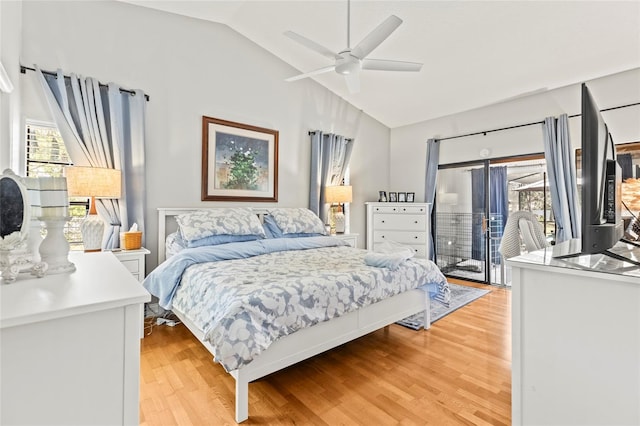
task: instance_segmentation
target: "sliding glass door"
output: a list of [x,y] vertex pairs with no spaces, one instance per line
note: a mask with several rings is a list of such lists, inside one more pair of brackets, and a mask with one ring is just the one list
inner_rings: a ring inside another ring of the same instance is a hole
[[505,265],[499,250],[506,222],[510,212],[521,210],[531,211],[538,216],[551,240],[555,227],[550,209],[550,199],[546,186],[544,157],[532,156],[445,165],[439,167],[433,220],[434,226],[436,263],[447,276],[485,283],[509,285],[511,280],[509,270]]
[[436,263],[447,276],[487,283],[490,282],[491,259],[499,263],[499,259],[493,259],[495,250],[492,244],[492,230],[493,222],[489,211],[488,185],[490,173],[488,161],[451,166],[441,166],[438,172],[435,209],[435,243]]

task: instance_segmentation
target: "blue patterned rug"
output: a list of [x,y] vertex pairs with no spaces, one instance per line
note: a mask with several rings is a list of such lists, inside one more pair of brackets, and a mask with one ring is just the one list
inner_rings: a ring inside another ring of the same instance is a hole
[[[450,313],[483,296],[490,292],[490,290],[460,285],[449,283],[451,294],[451,302],[449,308],[439,302],[434,300],[430,300],[431,314],[431,322],[432,324]],[[422,312],[397,322],[397,324],[416,330],[423,328]]]

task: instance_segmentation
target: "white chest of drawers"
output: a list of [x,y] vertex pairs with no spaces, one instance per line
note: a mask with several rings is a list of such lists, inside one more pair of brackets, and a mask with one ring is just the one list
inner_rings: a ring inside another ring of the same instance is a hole
[[139,320],[142,305],[150,300],[150,296],[111,253],[91,253],[71,252],[68,259],[77,266],[73,273],[46,275],[42,278],[21,277],[12,284],[0,283],[0,386],[2,390],[0,397],[0,424],[67,425],[133,425],[139,423],[139,397],[140,359]]
[[395,242],[413,248],[416,257],[428,258],[428,237],[430,230],[430,225],[427,203],[390,203],[368,202],[366,206],[366,249],[374,250],[385,242]]

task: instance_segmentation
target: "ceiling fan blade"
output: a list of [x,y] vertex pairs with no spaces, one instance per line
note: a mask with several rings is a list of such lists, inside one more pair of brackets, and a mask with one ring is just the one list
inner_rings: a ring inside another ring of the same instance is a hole
[[289,82],[298,80],[312,76],[332,71],[335,69],[335,65],[325,67],[321,68],[312,71],[298,75],[285,79],[285,81]]
[[356,46],[352,49],[351,54],[360,59],[363,59],[388,37],[403,21],[395,15],[391,15],[377,27],[372,31]]
[[359,71],[357,72],[353,72],[348,74],[344,74],[345,79],[347,86],[348,89],[351,94],[359,93],[360,91],[360,84]]
[[401,61],[385,60],[375,59],[364,59],[362,62],[362,69],[372,70],[393,71],[404,71],[415,72],[420,71],[423,65],[422,63],[409,62]]
[[292,31],[285,31],[284,35],[312,50],[313,50],[322,55],[331,59],[339,59],[340,57],[338,54],[319,44],[307,38]]

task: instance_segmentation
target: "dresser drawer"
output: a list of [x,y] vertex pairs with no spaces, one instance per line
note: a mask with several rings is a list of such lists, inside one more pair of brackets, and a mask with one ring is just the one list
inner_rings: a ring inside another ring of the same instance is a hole
[[[402,245],[406,247],[412,249],[415,254],[414,255],[415,257],[422,258],[426,258],[426,245],[424,244],[404,244]],[[373,250],[375,251],[384,243],[380,242],[375,242],[374,245]]]
[[377,206],[373,207],[373,214],[382,213],[392,213],[396,214],[400,213],[415,214],[425,214],[427,208],[423,206],[418,206],[404,205],[400,206],[396,205],[391,205],[387,206]]
[[425,231],[427,218],[425,215],[405,214],[375,214],[373,217],[374,230],[386,230],[399,229],[407,231]]
[[378,243],[387,241],[391,241],[399,243],[408,244],[426,244],[427,233],[425,232],[390,231],[377,230],[373,232],[374,237],[373,239],[374,243]]

